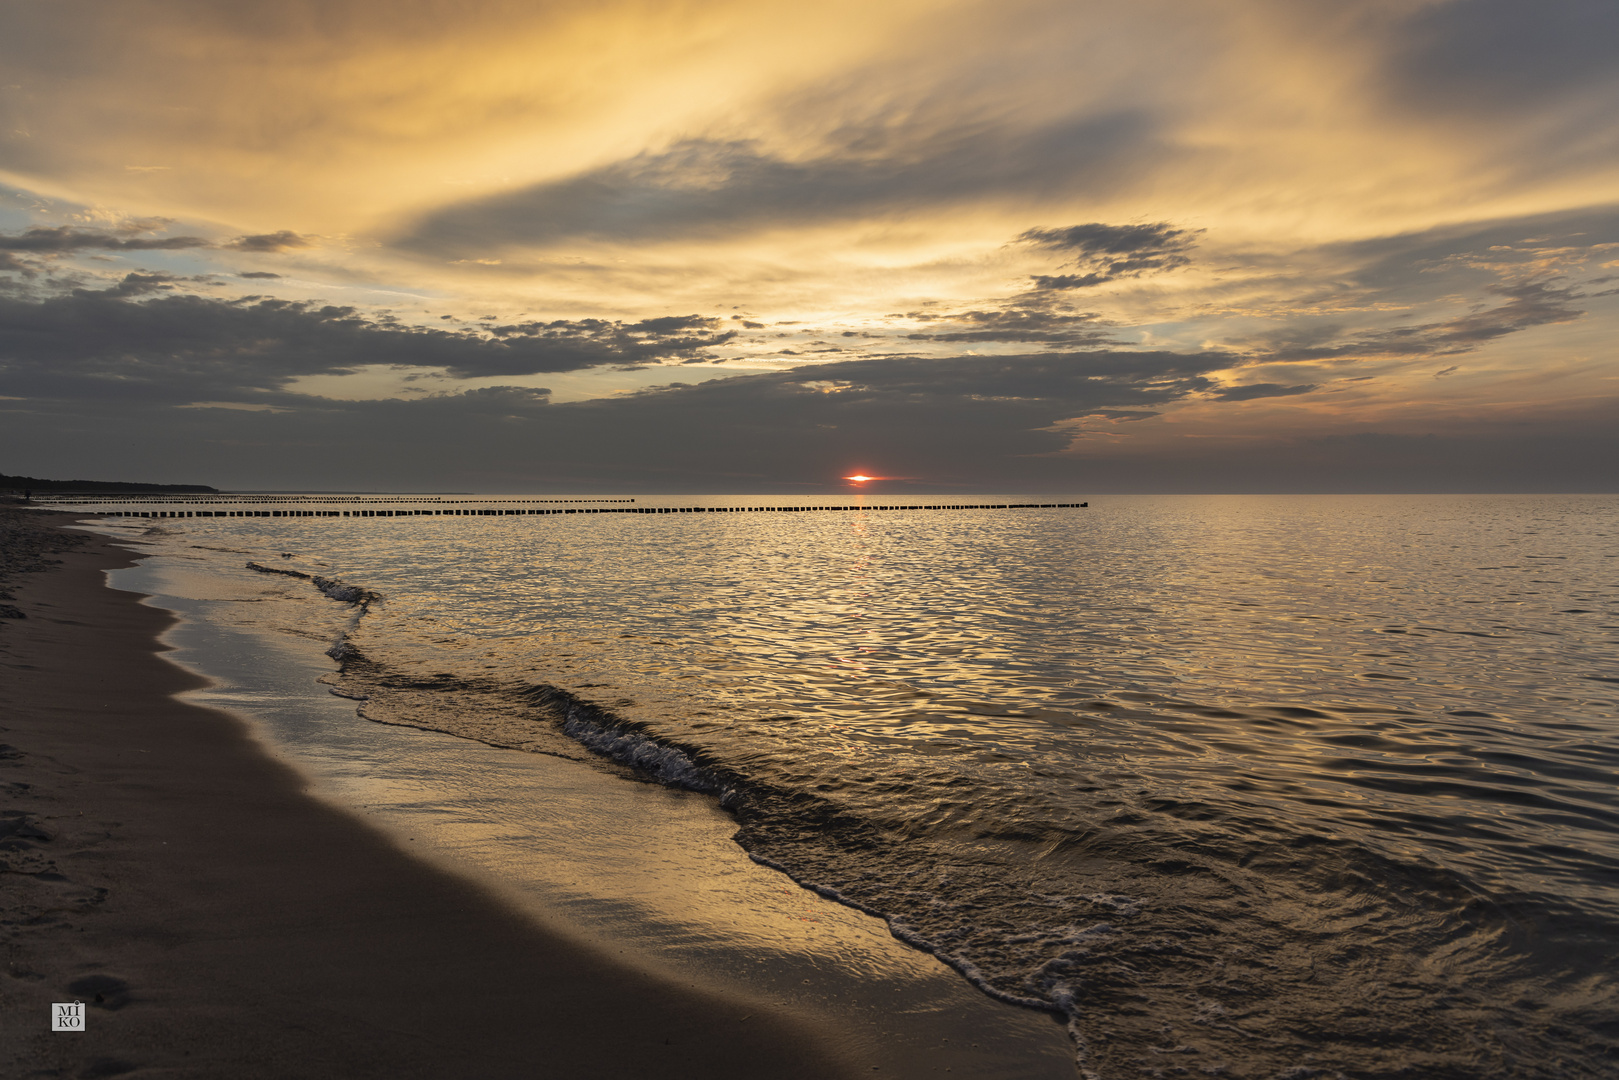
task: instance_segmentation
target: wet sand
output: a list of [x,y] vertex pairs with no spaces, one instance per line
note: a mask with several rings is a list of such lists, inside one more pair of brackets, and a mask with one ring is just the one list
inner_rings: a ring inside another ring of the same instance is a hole
[[[843,1059],[819,1032],[763,1003],[673,984],[542,929],[475,886],[409,858],[380,833],[307,795],[303,778],[265,754],[235,716],[173,699],[200,680],[162,659],[158,638],[173,618],[103,584],[102,571],[131,561],[121,550],[92,540],[48,571],[13,576],[8,603],[25,614],[0,630],[0,891],[0,1074],[8,1076],[333,1077],[831,1077],[874,1074],[870,1065]],[[87,1030],[79,1035],[48,1031],[48,1005],[77,997],[89,1002]]]

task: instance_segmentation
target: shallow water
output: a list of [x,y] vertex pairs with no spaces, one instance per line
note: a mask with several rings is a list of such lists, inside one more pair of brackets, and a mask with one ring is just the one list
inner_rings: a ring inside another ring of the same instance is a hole
[[[367,716],[570,757],[584,743],[721,798],[753,856],[874,915],[996,996],[1068,1015],[1083,1069],[1099,1075],[1270,1075],[1603,1076],[1619,1068],[1612,942],[1619,939],[1619,611],[1619,500],[1612,497],[1378,497],[1112,498],[1078,510],[373,519],[212,519],[165,523],[165,545],[234,569],[247,561],[341,580],[381,594],[358,619],[299,579],[260,574],[266,593],[325,605],[331,626],[309,624],[310,644],[344,633],[345,692]],[[243,621],[285,622],[297,604],[243,605]],[[685,506],[762,500],[674,500]]]
[[[895,1078],[954,1074],[1000,1080],[1073,1077],[1072,1053],[1061,1026],[1050,1018],[990,1001],[926,956],[895,941],[881,921],[802,890],[748,858],[729,838],[734,828],[712,798],[545,756],[498,749],[436,732],[356,721],[353,703],[328,694],[320,681],[334,664],[308,645],[307,632],[328,639],[347,621],[342,608],[305,594],[279,595],[239,567],[200,564],[174,548],[111,575],[114,587],[149,594],[151,603],[182,616],[164,636],[172,660],[209,676],[211,685],[186,697],[242,716],[275,755],[299,769],[311,782],[311,792],[384,831],[403,851],[480,884],[551,931],[580,941],[604,957],[648,972],[676,987],[698,986],[722,998],[741,998],[750,1012],[799,1020],[831,1057]],[[242,610],[297,609],[296,635],[257,615],[241,626]],[[635,1023],[638,1002],[622,1002],[626,1023]]]

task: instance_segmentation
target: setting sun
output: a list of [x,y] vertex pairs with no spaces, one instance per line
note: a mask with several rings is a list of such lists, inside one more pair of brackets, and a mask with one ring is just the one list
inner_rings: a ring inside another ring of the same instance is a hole
[[875,477],[858,474],[844,477],[844,479],[854,482],[861,483],[876,479]]

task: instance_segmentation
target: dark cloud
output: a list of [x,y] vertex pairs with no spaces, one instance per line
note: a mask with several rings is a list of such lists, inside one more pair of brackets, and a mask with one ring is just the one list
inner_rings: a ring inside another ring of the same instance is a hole
[[1016,241],[1075,256],[1068,265],[1076,268],[1077,273],[1034,276],[1035,288],[1042,290],[1061,290],[1091,287],[1123,278],[1134,278],[1175,269],[1189,264],[1191,260],[1185,253],[1194,246],[1194,237],[1202,230],[1177,229],[1167,222],[1124,226],[1091,223],[1059,228],[1040,228],[1027,230]]
[[1308,393],[1318,388],[1317,384],[1285,385],[1270,383],[1259,383],[1231,387],[1220,390],[1212,395],[1217,399],[1227,401],[1244,401],[1265,398],[1292,396]]
[[1574,264],[1601,252],[1605,245],[1619,244],[1619,206],[1599,206],[1564,212],[1458,224],[1328,246],[1321,253],[1332,259],[1357,264],[1343,276],[1351,286],[1405,299],[1448,295],[1469,278],[1482,285],[1498,284],[1503,273],[1526,279],[1540,272],[1547,259],[1564,260]]
[[254,271],[252,272],[241,272],[237,276],[247,279],[280,279],[283,275],[277,273],[261,271]]
[[1619,65],[1613,60],[1619,49],[1619,6],[1608,0],[1453,0],[1423,6],[1398,29],[1398,42],[1389,54],[1387,79],[1403,100],[1431,108],[1438,106],[1493,115],[1536,107],[1558,99],[1619,90]]
[[[597,361],[593,364],[578,363],[572,368],[546,368],[534,370],[570,370],[608,362],[627,367],[661,360],[709,358],[703,350],[732,341],[739,331],[723,329],[721,319],[695,315],[651,318],[632,323],[596,319],[541,321],[480,327],[491,341],[508,346],[517,357],[552,348],[562,356],[569,350],[580,350],[581,359],[591,355],[610,356],[614,359]],[[478,367],[469,363],[458,366],[455,373],[469,376],[528,373],[517,367]]]
[[22,396],[146,398],[159,401],[260,400],[296,376],[342,372],[373,363],[445,368],[453,376],[523,375],[686,358],[733,336],[718,330],[719,320],[689,315],[627,324],[603,320],[560,321],[468,329],[415,328],[362,315],[353,308],[252,297],[229,301],[175,292],[176,278],[160,274],[131,274],[107,290],[82,290],[42,300],[0,298],[0,393]]
[[1073,252],[1088,256],[1138,256],[1182,251],[1191,246],[1191,234],[1187,230],[1177,229],[1167,222],[1151,224],[1117,226],[1100,223],[1091,223],[1067,227],[1029,229],[1018,237],[1019,241],[1058,251]]
[[1036,275],[1031,278],[1038,290],[1063,290],[1093,287],[1118,279],[1116,275],[1093,271],[1081,274],[1051,275]]
[[545,414],[545,426],[555,431],[593,432],[613,448],[571,457],[578,462],[643,478],[667,469],[693,484],[707,472],[710,484],[723,488],[719,475],[743,468],[756,474],[755,485],[812,483],[865,461],[881,461],[898,474],[961,481],[1028,468],[1027,457],[1061,451],[1068,437],[1051,426],[1059,421],[1104,410],[1148,411],[1213,387],[1207,374],[1231,362],[1228,354],[1098,352],[995,357],[965,356],[938,359],[891,357],[835,362],[556,406]]
[[66,226],[56,227],[34,227],[17,234],[0,234],[0,251],[40,254],[63,254],[86,250],[177,250],[209,246],[207,241],[199,237],[183,236],[159,238],[121,236]]
[[916,478],[910,490],[955,493],[1038,491],[1092,495],[1108,491],[1443,491],[1613,490],[1619,434],[1609,405],[1558,415],[1492,413],[1468,427],[1409,433],[1375,431],[1293,438],[1252,431],[1198,441],[1194,454],[1172,440],[1122,454],[1113,438],[1102,452],[1067,452],[1068,438],[1052,421],[1073,417],[1094,418],[1124,437],[1167,404],[1214,389],[1206,374],[1230,362],[1229,354],[1102,353],[938,360],[887,358],[761,374],[584,402],[552,404],[541,390],[506,387],[401,400],[348,402],[308,397],[287,412],[171,407],[137,398],[0,401],[0,455],[35,473],[105,475],[108,460],[157,479],[253,488],[298,486],[505,491],[817,492],[838,489],[836,478],[859,466]]
[[[68,226],[49,226],[31,227],[19,233],[0,235],[0,253],[67,254],[88,250],[117,250],[140,251],[185,250],[212,246],[208,239],[192,236],[155,237],[137,235],[167,225],[166,220],[149,223],[138,223],[123,235]],[[248,252],[269,253],[310,246],[308,239],[290,231],[284,230],[276,233],[243,236],[224,243],[222,247]],[[18,269],[21,265],[13,258],[0,262],[0,269]],[[239,275],[243,277],[273,278],[281,275],[257,272]]]
[[660,334],[689,333],[695,331],[704,331],[712,329],[717,323],[715,319],[697,315],[668,316],[645,319],[631,325],[628,329],[635,333]]
[[1542,282],[1525,282],[1509,286],[1492,286],[1487,291],[1507,298],[1507,302],[1496,307],[1430,326],[1412,328],[1439,346],[1474,345],[1537,326],[1574,321],[1584,314],[1572,306],[1572,301],[1583,298],[1583,294],[1571,287]]
[[976,310],[947,314],[913,312],[906,317],[927,321],[941,321],[961,328],[929,333],[913,333],[906,336],[911,339],[958,343],[1020,342],[1092,348],[1108,343],[1110,336],[1096,325],[1100,317],[1097,313],[1069,313],[1030,307],[1019,307],[1001,310]]
[[1151,119],[1134,111],[1067,121],[1031,131],[1010,130],[1004,125],[983,125],[943,134],[898,153],[873,154],[866,143],[876,136],[863,130],[843,132],[841,145],[809,159],[787,159],[749,141],[685,140],[657,153],[643,153],[572,178],[444,208],[421,219],[398,243],[401,248],[440,257],[480,254],[509,245],[544,246],[580,237],[628,241],[735,232],[760,226],[840,220],[890,209],[948,205],[998,196],[1027,199],[1112,190],[1147,161],[1168,153]]
[[1464,126],[1489,147],[1488,166],[1500,191],[1527,184],[1563,184],[1579,173],[1598,183],[1619,163],[1619,126],[1610,122],[1619,109],[1619,7],[1610,0],[1453,0],[1419,6],[1411,19],[1395,28],[1392,45],[1371,89],[1408,120],[1449,134]]
[[312,240],[289,230],[283,230],[272,233],[240,236],[224,243],[222,247],[235,250],[260,253],[272,253],[311,246]]
[[[576,475],[605,485],[777,488],[839,476],[864,455],[904,473],[962,482],[1034,467],[1029,456],[1059,452],[1068,440],[1050,425],[1069,417],[1107,413],[1132,419],[1214,386],[1207,373],[1231,361],[1228,354],[1098,353],[1002,357],[888,358],[851,361],[711,381],[564,405],[550,404],[541,391],[508,387],[398,401],[344,402],[282,394],[245,398],[287,411],[177,408],[128,391],[68,401],[83,385],[34,386],[26,407],[29,431],[41,417],[55,416],[64,434],[117,448],[131,417],[141,417],[141,454],[187,446],[183,460],[204,460],[233,472],[232,484],[267,480],[266,470],[351,482],[354,473],[334,475],[331,468],[391,471],[391,475],[448,481],[447,470],[518,468],[533,476]],[[14,413],[0,400],[0,431]],[[198,392],[189,401],[232,400]],[[0,451],[15,436],[0,434]]]
[[114,285],[104,290],[80,290],[80,295],[86,297],[129,298],[145,296],[162,291],[174,289],[177,282],[185,280],[176,276],[160,273],[131,272]]
[[1258,357],[1268,361],[1308,361],[1351,357],[1453,355],[1470,351],[1492,340],[1542,325],[1571,322],[1584,314],[1571,303],[1584,295],[1570,286],[1531,281],[1508,286],[1489,286],[1486,291],[1507,298],[1505,303],[1449,320],[1382,330],[1348,331],[1336,326],[1320,326],[1287,331],[1255,341]]
[[[1460,355],[1532,328],[1576,321],[1603,291],[1590,287],[1600,283],[1601,275],[1591,276],[1619,249],[1619,208],[1608,206],[1557,213],[1452,225],[1306,250],[1269,264],[1255,260],[1249,267],[1273,275],[1278,289],[1300,279],[1296,265],[1313,263],[1323,267],[1296,297],[1295,310],[1284,329],[1229,343],[1258,360],[1303,361]],[[1380,312],[1454,308],[1457,296],[1478,296],[1474,311],[1442,320],[1420,321],[1408,315],[1406,325],[1346,324],[1341,315],[1311,316],[1310,308]]]

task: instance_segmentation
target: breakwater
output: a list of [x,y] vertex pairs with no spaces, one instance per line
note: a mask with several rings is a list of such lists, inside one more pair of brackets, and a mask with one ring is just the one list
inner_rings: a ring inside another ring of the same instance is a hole
[[753,513],[924,511],[1086,508],[1089,502],[1074,503],[940,504],[910,505],[906,504],[876,505],[666,507],[624,506],[439,508],[396,509],[295,509],[102,511],[99,516],[114,518],[208,518],[227,517],[302,518],[384,518],[530,516],[590,514]]

